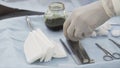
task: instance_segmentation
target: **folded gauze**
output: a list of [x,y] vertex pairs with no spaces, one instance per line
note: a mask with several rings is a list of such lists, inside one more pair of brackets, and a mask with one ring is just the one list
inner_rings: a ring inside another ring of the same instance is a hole
[[24,46],[24,51],[26,58],[26,59],[28,63],[32,63],[39,59],[40,59],[41,63],[42,61],[47,62],[49,61],[53,58],[51,57],[58,58],[62,58],[67,56],[67,55],[63,47],[59,44],[53,41],[52,41],[49,39],[48,38],[40,29],[35,29],[37,30],[33,30],[33,31],[29,33],[28,37],[25,41]]
[[107,36],[109,32],[110,29],[111,31],[111,27],[112,27],[110,23],[108,22],[107,22],[102,25],[96,28],[93,32],[91,36],[92,37],[103,36]]
[[115,37],[119,37],[120,35],[120,29],[115,29],[111,31],[112,36]]

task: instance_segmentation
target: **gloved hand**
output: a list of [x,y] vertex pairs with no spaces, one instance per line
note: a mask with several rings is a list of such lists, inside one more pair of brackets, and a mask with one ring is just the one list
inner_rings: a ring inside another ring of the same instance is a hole
[[101,25],[107,20],[109,19],[109,17],[105,12],[102,6],[102,3],[100,1],[96,1],[96,2],[89,4],[85,6],[80,7],[77,9],[75,9],[72,13],[67,19],[64,24],[63,31],[64,31],[64,35],[65,35],[67,39],[69,39],[73,41],[77,41],[86,37],[90,36],[95,28]]

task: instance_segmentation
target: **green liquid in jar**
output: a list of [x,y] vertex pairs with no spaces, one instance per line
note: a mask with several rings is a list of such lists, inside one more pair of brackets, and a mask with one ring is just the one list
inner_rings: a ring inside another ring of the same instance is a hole
[[63,25],[65,21],[65,18],[55,18],[53,19],[46,19],[45,23],[47,27],[51,30],[55,31],[62,30],[63,29]]

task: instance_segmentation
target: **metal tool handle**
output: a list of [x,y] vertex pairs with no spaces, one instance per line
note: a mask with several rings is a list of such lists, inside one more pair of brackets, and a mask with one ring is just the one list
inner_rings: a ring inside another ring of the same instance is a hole
[[64,43],[62,39],[59,39],[62,44],[68,53],[71,54],[73,52],[70,50],[69,49],[65,43]]
[[108,39],[115,44],[118,48],[120,48],[120,44],[118,44],[118,43],[111,39]]
[[110,61],[114,59],[120,59],[120,54],[115,52],[115,53],[112,54],[105,49],[100,46],[100,45],[96,43],[97,47],[98,47],[107,55],[103,56],[103,59],[106,61]]
[[69,46],[78,59],[80,61],[81,61],[82,64],[93,63],[94,63],[94,60],[92,58],[91,60],[86,51],[80,43],[79,41],[74,42],[76,41],[67,40],[67,42]]
[[97,43],[95,43],[97,47],[101,49],[106,55],[111,55],[112,57],[112,54],[102,47]]
[[109,61],[113,60],[113,57],[108,55],[104,55],[106,56],[103,56],[103,58],[105,61]]
[[112,54],[115,59],[120,59],[120,54],[116,52],[115,52]]
[[81,44],[82,43],[79,43],[79,47],[82,52],[83,55],[86,60],[85,59],[83,63],[93,63],[95,61],[89,57],[85,49]]
[[29,18],[28,17],[27,15],[26,17],[26,21],[31,32],[32,32],[33,28],[34,29],[32,25],[31,26],[31,22]]
[[111,55],[107,55],[103,56],[103,59],[106,61],[110,61],[114,59],[120,59],[120,54],[115,52],[116,53],[114,53]]
[[72,51],[72,49],[71,51],[69,47],[67,47],[67,46],[63,41],[61,38],[60,41],[66,50],[70,55],[75,62],[76,64],[80,65],[81,64],[76,56]]
[[103,58],[105,61],[109,61],[113,60],[112,54],[110,53],[99,45],[100,44],[96,43],[94,44],[103,51],[103,52],[107,55],[103,56]]

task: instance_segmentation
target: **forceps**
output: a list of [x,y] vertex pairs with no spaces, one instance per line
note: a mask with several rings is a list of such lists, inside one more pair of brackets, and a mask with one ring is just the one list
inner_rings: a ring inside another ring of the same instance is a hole
[[26,17],[26,21],[29,28],[32,33],[32,30],[34,30],[33,26],[31,25],[31,21],[28,17],[27,15]]
[[103,59],[106,61],[110,61],[114,59],[120,59],[120,54],[116,52],[115,52],[112,54],[102,47],[97,43],[94,44],[103,51],[106,55],[103,56]]

